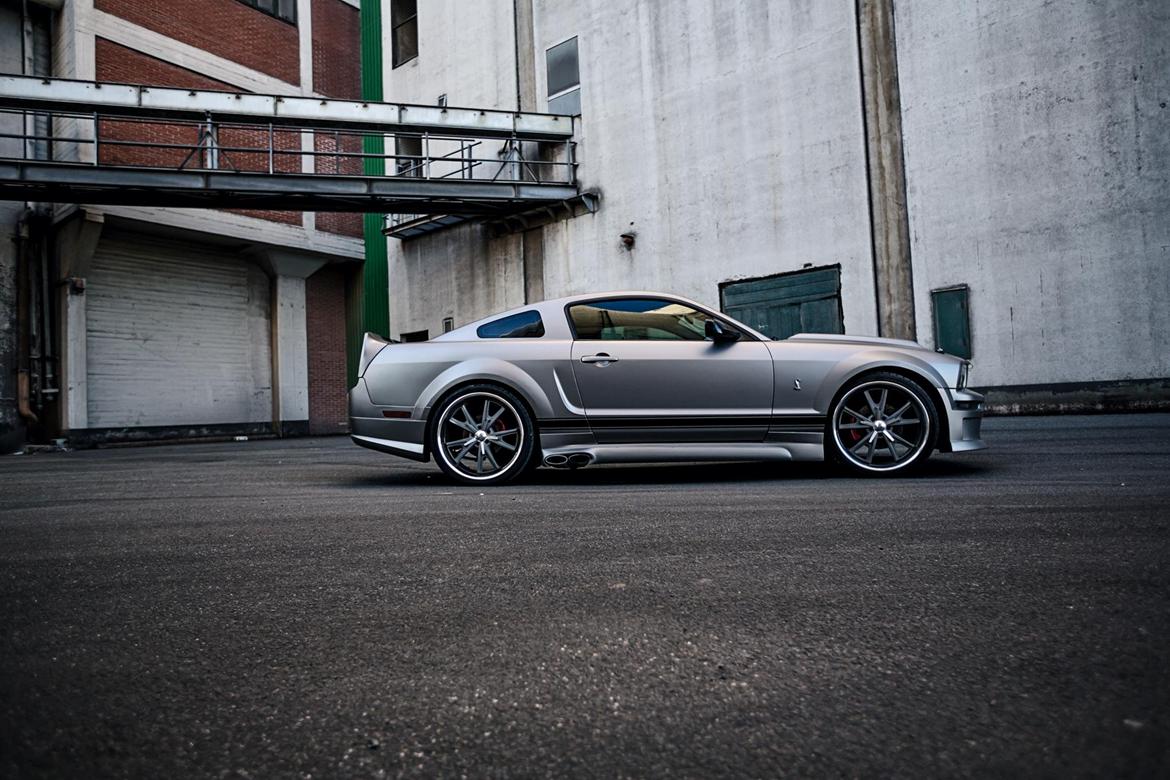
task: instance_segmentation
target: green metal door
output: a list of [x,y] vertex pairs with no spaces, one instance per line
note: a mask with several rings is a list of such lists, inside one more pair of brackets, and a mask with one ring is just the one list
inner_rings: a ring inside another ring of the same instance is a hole
[[773,338],[782,339],[797,333],[844,333],[840,295],[840,266],[834,266],[782,274],[750,280],[727,282],[720,285],[721,305],[724,312]]

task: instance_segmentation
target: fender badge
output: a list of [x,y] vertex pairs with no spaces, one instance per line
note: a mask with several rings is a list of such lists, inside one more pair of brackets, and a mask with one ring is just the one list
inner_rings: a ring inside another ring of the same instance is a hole
[[802,389],[800,380],[797,378],[795,379],[794,380],[793,387],[795,391],[799,391]]

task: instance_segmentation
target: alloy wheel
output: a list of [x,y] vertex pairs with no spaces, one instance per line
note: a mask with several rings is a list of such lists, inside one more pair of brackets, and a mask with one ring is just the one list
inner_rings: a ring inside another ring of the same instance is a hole
[[501,477],[515,466],[520,456],[527,435],[524,424],[514,405],[508,400],[494,393],[479,391],[457,396],[446,405],[438,421],[437,450],[436,455],[452,470],[465,479],[475,481],[492,481]]
[[840,454],[852,465],[865,471],[886,472],[898,470],[914,462],[930,440],[931,418],[921,398],[911,390],[898,382],[879,380],[862,383],[847,392],[834,409],[832,429]]

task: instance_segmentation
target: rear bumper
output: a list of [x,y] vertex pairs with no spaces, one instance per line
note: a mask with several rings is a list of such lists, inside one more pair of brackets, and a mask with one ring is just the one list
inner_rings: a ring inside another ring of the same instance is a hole
[[426,461],[430,458],[425,445],[426,421],[413,419],[390,419],[385,417],[384,411],[400,412],[399,408],[377,406],[371,402],[364,380],[360,378],[349,394],[349,406],[351,438],[358,445],[386,453],[419,461]]
[[967,390],[948,389],[943,390],[947,407],[947,419],[944,424],[945,440],[939,440],[939,450],[945,452],[963,452],[984,449],[987,445],[981,438],[981,425],[983,416],[984,398],[982,394]]

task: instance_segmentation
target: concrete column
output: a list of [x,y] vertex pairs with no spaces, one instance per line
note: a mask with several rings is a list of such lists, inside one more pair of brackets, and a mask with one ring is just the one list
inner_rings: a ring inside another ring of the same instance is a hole
[[326,262],[314,256],[289,250],[266,248],[253,252],[272,275],[273,304],[272,309],[273,410],[274,422],[281,435],[307,435],[309,428],[308,354],[307,349],[306,279]]
[[274,297],[273,317],[274,337],[273,349],[275,414],[282,435],[307,433],[309,413],[308,402],[307,334],[304,278],[293,276],[277,276],[273,281]]
[[104,225],[104,216],[82,209],[73,211],[58,225],[55,243],[60,280],[57,293],[59,323],[58,332],[60,426],[63,431],[82,430],[88,427],[87,390],[87,311],[85,291],[85,278],[92,263]]
[[916,336],[911,257],[907,210],[905,170],[903,155],[901,115],[892,0],[856,0],[864,127],[866,144],[872,243],[879,335],[914,340]]

